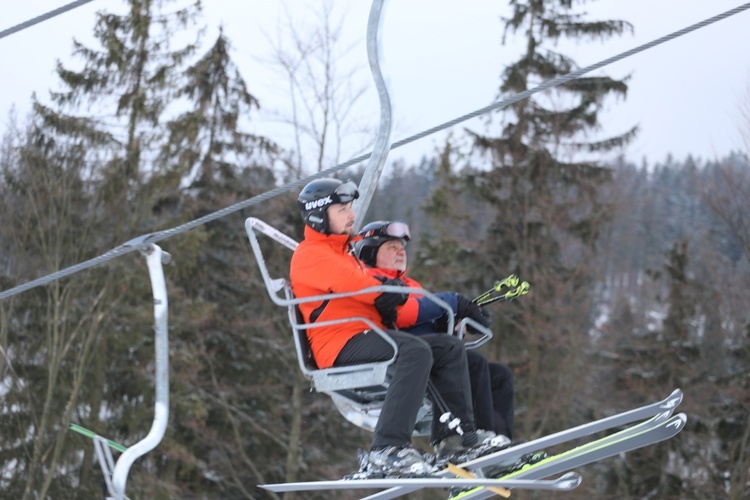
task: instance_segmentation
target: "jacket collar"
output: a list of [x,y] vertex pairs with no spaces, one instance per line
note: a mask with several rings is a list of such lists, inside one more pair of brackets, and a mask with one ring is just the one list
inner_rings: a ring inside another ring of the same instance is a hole
[[346,234],[324,234],[317,231],[306,225],[304,229],[304,238],[309,241],[326,242],[335,247],[339,247],[347,251],[350,235]]
[[388,278],[398,278],[400,279],[404,278],[408,271],[408,268],[403,271],[388,269],[378,268],[374,268],[377,270],[377,274],[382,276],[386,276]]

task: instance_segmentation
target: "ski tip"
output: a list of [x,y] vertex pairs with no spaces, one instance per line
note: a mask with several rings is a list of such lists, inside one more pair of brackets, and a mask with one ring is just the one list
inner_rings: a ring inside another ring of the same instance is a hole
[[664,401],[661,406],[663,408],[673,410],[680,405],[683,399],[683,394],[682,390],[678,388],[673,391]]
[[670,437],[675,435],[681,431],[685,427],[687,420],[687,415],[684,413],[680,413],[671,417],[668,421],[663,424],[665,428],[671,430]]
[[582,477],[579,473],[575,472],[568,472],[558,478],[556,482],[559,486],[561,490],[565,490],[567,491],[575,489],[580,485],[582,481]]

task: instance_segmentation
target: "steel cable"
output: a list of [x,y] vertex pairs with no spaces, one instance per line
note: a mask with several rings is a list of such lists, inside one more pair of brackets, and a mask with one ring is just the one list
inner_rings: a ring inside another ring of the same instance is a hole
[[23,30],[32,26],[40,23],[93,1],[95,0],[78,0],[71,3],[21,23],[0,32],[0,39]]
[[[327,176],[366,160],[371,156],[367,153],[318,173],[279,187],[171,229],[140,236],[99,256],[7,290],[0,293],[0,300],[2,300],[108,261],[141,248],[145,245],[163,240],[248,207],[255,205],[304,185],[314,179]],[[504,108],[527,97],[560,85],[600,68],[639,53],[750,9],[750,2],[742,5],[609,58],[559,77],[547,81],[534,88],[522,92],[396,142],[391,145],[392,150],[486,113]]]

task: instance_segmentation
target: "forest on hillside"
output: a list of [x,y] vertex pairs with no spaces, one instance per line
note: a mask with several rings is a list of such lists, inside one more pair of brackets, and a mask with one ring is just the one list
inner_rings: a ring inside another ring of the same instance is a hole
[[[410,274],[432,291],[452,290],[472,297],[513,272],[532,285],[529,295],[491,306],[494,338],[481,352],[511,367],[515,375],[516,435],[528,440],[666,397],[675,387],[684,390],[688,426],[677,438],[580,469],[586,479],[574,495],[584,498],[744,498],[750,495],[750,219],[750,148],[719,158],[628,159],[625,148],[638,126],[615,137],[595,137],[598,115],[609,98],[627,95],[627,82],[601,75],[571,81],[559,89],[567,106],[551,106],[542,98],[522,101],[491,117],[490,133],[463,129],[437,153],[415,164],[393,161],[370,206],[366,220],[403,220],[411,226]],[[0,289],[6,290],[103,254],[136,236],[170,229],[327,168],[325,150],[336,149],[336,139],[323,133],[339,121],[318,112],[342,97],[322,95],[314,110],[319,127],[291,121],[300,133],[315,133],[322,153],[311,159],[250,128],[262,104],[249,78],[239,73],[226,35],[169,47],[176,33],[194,33],[201,21],[199,3],[162,0],[128,1],[126,14],[100,13],[94,30],[99,46],[76,45],[77,67],[57,67],[60,89],[46,102],[35,98],[30,116],[16,118],[0,143]],[[127,481],[129,498],[279,498],[256,487],[261,483],[339,478],[357,468],[356,449],[368,447],[370,434],[344,421],[326,396],[312,392],[298,368],[286,313],[270,301],[244,231],[244,219],[252,215],[299,240],[303,229],[294,191],[271,198],[159,243],[174,259],[165,269],[170,311],[170,416],[167,434],[156,449],[136,462]],[[10,499],[102,497],[104,481],[90,440],[67,429],[72,421],[127,446],[144,437],[152,424],[154,403],[153,301],[145,261],[136,251],[96,267],[0,301],[0,491]],[[570,56],[555,52],[557,38],[614,37],[631,28],[627,22],[594,20],[566,25],[575,6],[565,0],[513,1],[514,15],[502,22],[509,36],[525,37],[527,50],[503,69],[497,93],[508,96],[576,68]],[[268,265],[276,276],[287,274],[290,252],[271,240],[262,242]],[[572,498],[572,494],[513,493],[518,498]],[[336,176],[360,178],[362,164]],[[424,491],[414,498],[438,498],[440,493]],[[298,494],[295,498],[326,498],[316,494]]]

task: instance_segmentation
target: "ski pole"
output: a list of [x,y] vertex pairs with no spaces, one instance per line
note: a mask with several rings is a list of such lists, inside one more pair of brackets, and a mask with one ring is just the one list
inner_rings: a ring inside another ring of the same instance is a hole
[[492,303],[497,301],[504,300],[509,301],[521,295],[527,294],[530,288],[530,284],[524,280],[519,286],[514,289],[510,290],[504,294],[499,296],[489,297],[482,301],[476,302],[477,306],[484,306]]
[[439,410],[441,413],[439,420],[441,423],[446,424],[449,429],[456,431],[458,435],[462,436],[464,432],[461,426],[461,421],[459,417],[454,417],[445,401],[432,381],[433,380],[428,380],[427,387],[428,392],[436,408],[433,408],[433,411]]
[[489,298],[493,292],[500,292],[503,287],[506,287],[510,288],[515,287],[519,284],[519,279],[517,275],[511,274],[505,279],[496,281],[493,287],[484,292],[472,300],[472,302],[478,303],[483,301]]

